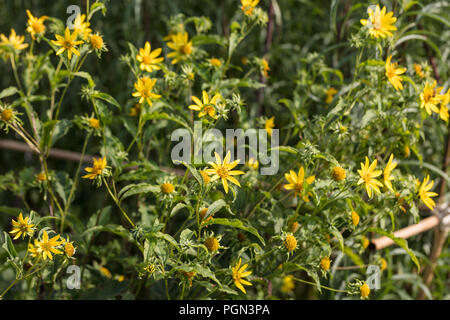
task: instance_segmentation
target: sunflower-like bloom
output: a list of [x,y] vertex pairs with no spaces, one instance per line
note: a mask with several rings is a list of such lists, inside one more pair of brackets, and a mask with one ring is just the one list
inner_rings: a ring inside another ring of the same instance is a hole
[[24,43],[25,38],[26,37],[17,35],[14,29],[11,29],[10,35],[8,39],[4,34],[0,34],[0,38],[1,40],[0,45],[10,45],[15,49],[19,51],[20,51],[28,47],[28,44]]
[[30,221],[28,216],[24,220],[22,213],[20,213],[18,218],[17,221],[13,220],[12,221],[13,228],[10,232],[11,234],[15,234],[14,238],[12,239],[17,240],[21,235],[23,239],[27,235],[32,235],[34,231],[34,224],[31,224],[31,218]]
[[430,192],[430,191],[434,184],[434,180],[429,183],[428,182],[430,178],[429,175],[427,175],[420,187],[418,193],[421,200],[430,210],[433,210],[435,206],[434,200],[430,198],[433,197],[438,196],[438,194],[434,192]]
[[239,181],[235,178],[233,176],[237,175],[241,175],[245,172],[238,170],[231,170],[238,165],[240,161],[239,159],[229,163],[231,156],[230,150],[228,152],[223,160],[223,164],[221,158],[217,152],[215,152],[216,163],[210,162],[208,163],[214,168],[210,169],[206,169],[205,172],[209,175],[213,175],[210,181],[212,182],[218,179],[221,179],[225,192],[228,193],[228,181],[240,187]]
[[367,283],[364,282],[362,286],[361,284],[360,291],[360,293],[362,298],[367,298],[369,296],[370,292],[370,288],[367,284]]
[[437,106],[440,102],[439,95],[436,93],[439,92],[444,88],[440,87],[436,88],[437,83],[435,80],[434,83],[430,86],[428,82],[429,81],[427,81],[423,90],[421,94],[420,95],[421,104],[420,105],[420,109],[425,108],[426,112],[431,116],[432,112],[439,113],[439,108],[438,110]]
[[440,118],[446,122],[448,122],[449,118],[448,104],[450,103],[450,89],[448,89],[446,93],[442,95],[439,95],[439,97],[441,101],[439,112],[439,114]]
[[272,129],[275,127],[274,118],[275,118],[273,115],[272,117],[266,120],[265,123],[265,129],[269,135],[270,137],[272,133]]
[[97,33],[96,34],[92,34],[90,38],[90,43],[93,49],[98,50],[105,50],[105,47],[103,39],[101,35]]
[[244,13],[244,14],[248,16],[252,15],[254,8],[258,5],[259,1],[260,0],[241,0],[241,9]]
[[338,92],[335,88],[331,87],[328,89],[327,89],[325,93],[326,95],[325,103],[328,104],[330,104],[333,100],[334,95]]
[[217,119],[216,112],[214,106],[221,97],[219,93],[214,95],[210,100],[208,94],[206,91],[202,91],[202,101],[198,98],[196,96],[192,96],[192,99],[195,104],[191,105],[188,106],[188,108],[195,111],[199,111],[199,115],[198,113],[199,118],[204,116],[207,114],[214,119]]
[[55,36],[57,40],[52,40],[51,42],[56,45],[62,47],[56,52],[56,56],[61,54],[65,51],[67,50],[68,59],[70,60],[73,54],[80,56],[80,53],[75,46],[83,43],[83,41],[76,41],[76,39],[78,35],[78,34],[75,30],[71,35],[69,28],[66,28],[65,31],[64,37],[56,34]]
[[420,64],[416,64],[416,62],[413,66],[416,74],[421,78],[425,78],[425,74],[424,74],[422,66]]
[[377,163],[376,158],[369,166],[369,159],[367,156],[365,159],[365,164],[361,163],[361,169],[357,172],[361,175],[357,185],[364,183],[369,198],[372,198],[372,190],[378,193],[381,193],[379,187],[383,186],[381,182],[376,179],[374,179],[382,174],[382,170],[375,170]]
[[81,178],[87,179],[94,180],[97,176],[101,176],[104,172],[107,166],[107,162],[106,157],[102,158],[93,158],[93,166],[91,167],[87,167],[86,166],[85,171],[89,173]]
[[83,40],[87,41],[90,37],[93,30],[88,27],[90,26],[90,22],[86,21],[86,15],[84,14],[80,15],[78,14],[73,23],[73,29],[77,34],[82,36]]
[[140,97],[139,104],[143,103],[145,99],[149,105],[152,106],[152,100],[150,99],[158,99],[162,96],[151,91],[156,83],[156,79],[151,79],[147,77],[143,77],[136,82],[134,86],[137,91],[132,94],[133,97]]
[[393,177],[391,177],[391,173],[396,167],[398,162],[392,163],[394,155],[392,153],[387,164],[383,172],[383,176],[384,184],[390,191],[394,192],[392,185],[391,180],[393,180]]
[[46,231],[43,231],[43,233],[42,240],[36,242],[37,252],[42,255],[44,260],[46,260],[48,256],[49,260],[53,260],[52,252],[54,254],[63,254],[62,250],[58,250],[64,243],[63,239],[58,241],[59,238],[60,240],[60,235],[57,235],[51,239],[50,240]]
[[246,264],[241,267],[242,260],[240,257],[239,260],[235,267],[232,267],[232,274],[234,282],[237,288],[241,290],[246,295],[246,291],[243,285],[252,286],[252,283],[248,281],[243,279],[244,278],[252,274],[252,271],[245,271],[248,266],[248,264]]
[[172,41],[167,43],[168,47],[174,51],[168,54],[168,57],[173,59],[171,63],[175,64],[184,59],[192,53],[192,41],[189,41],[187,32],[183,32],[185,33],[180,33],[172,34],[170,40]]
[[375,13],[371,8],[368,9],[369,19],[361,19],[360,22],[363,26],[368,26],[369,30],[369,34],[373,37],[377,38],[381,37],[382,38],[386,38],[386,36],[392,36],[392,33],[389,31],[394,31],[398,29],[393,25],[396,22],[397,18],[393,16],[393,12],[386,13],[386,7],[380,10],[379,5],[376,5]]
[[29,10],[26,10],[28,16],[27,27],[26,31],[31,35],[34,40],[36,39],[36,35],[41,35],[45,33],[46,29],[44,22],[49,17],[47,16],[43,16],[38,18],[33,16]]
[[289,173],[285,173],[285,176],[286,180],[290,183],[283,186],[286,190],[294,190],[294,195],[296,196],[300,196],[302,192],[304,183],[311,184],[315,180],[315,176],[309,176],[306,180],[304,179],[305,175],[305,171],[303,166],[302,165],[299,169],[298,174],[294,173],[296,172],[292,170],[291,169]]
[[147,72],[151,72],[155,70],[160,70],[160,67],[157,65],[162,62],[164,59],[163,57],[157,57],[161,54],[162,50],[161,48],[156,49],[152,51],[151,50],[151,44],[148,42],[146,42],[144,48],[139,49],[139,53],[136,57],[136,59],[140,62],[140,69],[142,70],[146,70]]
[[34,245],[31,243],[28,244],[28,250],[27,250],[33,258],[37,258],[39,256],[39,252],[37,251],[38,247],[38,241],[36,240],[34,240]]
[[385,66],[386,73],[385,73],[388,78],[389,82],[392,84],[396,91],[401,90],[403,90],[402,79],[401,74],[405,73],[407,69],[405,68],[396,68],[397,64],[398,63],[391,63],[392,56],[389,56],[386,61]]

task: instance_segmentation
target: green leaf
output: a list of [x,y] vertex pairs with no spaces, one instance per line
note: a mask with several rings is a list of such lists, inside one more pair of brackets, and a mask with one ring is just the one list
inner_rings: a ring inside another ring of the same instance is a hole
[[144,121],[151,120],[158,120],[163,119],[172,121],[179,124],[189,130],[192,136],[194,135],[193,131],[189,125],[185,120],[180,117],[173,115],[172,115],[165,113],[153,112],[151,113],[146,114],[143,118]]
[[170,216],[171,217],[173,216],[181,210],[181,209],[186,208],[187,208],[186,204],[182,203],[178,203],[171,211]]
[[[42,150],[46,146],[50,147],[52,146],[62,137],[67,134],[72,124],[69,120],[64,119],[62,120],[52,120],[48,121],[43,124],[43,130],[42,139],[40,145]],[[49,146],[50,138],[52,138],[50,146]]]
[[121,108],[120,104],[116,101],[117,100],[110,95],[106,93],[100,92],[94,92],[91,96],[94,98],[102,100],[107,102],[115,106],[120,110]]
[[253,227],[244,225],[243,222],[238,219],[237,219],[215,218],[217,219],[212,219],[204,223],[205,226],[215,224],[224,225],[232,227],[241,229],[250,233],[254,235],[260,240],[263,245],[265,245],[265,241],[264,240],[259,234],[257,230]]
[[162,239],[168,242],[174,246],[179,252],[180,250],[178,244],[174,238],[168,234],[160,232],[158,232],[153,235],[157,238]]
[[334,34],[337,34],[336,22],[337,12],[339,1],[340,0],[332,0],[330,10],[330,28]]
[[395,237],[393,233],[390,233],[383,230],[379,228],[369,228],[368,231],[370,232],[374,232],[383,236],[389,237],[392,240],[398,245],[404,249],[408,254],[417,267],[419,272],[420,270],[420,266],[419,262],[417,258],[411,249],[409,249],[408,244],[406,239],[399,238]]
[[338,241],[340,246],[340,250],[343,251],[344,251],[344,240],[342,235],[336,227],[332,226],[330,230],[331,233],[336,237]]
[[139,184],[134,184],[128,185],[122,189],[120,191],[118,195],[118,196],[121,201],[131,196],[138,194],[143,194],[151,192],[154,193],[158,193],[160,192],[160,188],[159,186],[151,185],[147,183],[141,183]]
[[208,209],[207,213],[205,217],[210,216],[216,213],[222,208],[228,205],[227,204],[223,199],[220,199],[211,204],[208,208]]
[[10,237],[8,233],[4,232],[4,236],[5,240],[3,245],[2,246],[7,252],[10,257],[13,258],[18,257],[17,251],[16,250]]
[[0,92],[0,99],[11,96],[20,91],[15,87],[12,86],[5,89]]
[[90,74],[86,72],[81,71],[79,72],[72,73],[73,76],[75,76],[83,78],[89,81],[88,82],[88,83],[91,88],[95,87],[95,84]]

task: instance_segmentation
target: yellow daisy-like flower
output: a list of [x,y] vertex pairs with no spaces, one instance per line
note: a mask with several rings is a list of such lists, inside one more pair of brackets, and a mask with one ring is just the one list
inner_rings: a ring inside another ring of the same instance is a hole
[[93,30],[88,27],[90,26],[90,22],[86,21],[86,16],[87,15],[83,14],[81,15],[77,15],[73,23],[73,29],[78,35],[82,35],[83,40],[87,40],[90,38],[92,31]]
[[289,276],[285,276],[283,279],[281,290],[281,291],[285,293],[289,293],[292,292],[295,287],[295,284],[293,278],[295,278],[291,275],[287,275]]
[[336,182],[343,181],[346,177],[346,170],[339,166],[334,166],[332,170],[331,175],[333,179],[333,180],[338,181]]
[[234,282],[237,288],[241,290],[246,295],[246,291],[243,285],[251,286],[253,285],[249,281],[242,279],[252,274],[252,271],[248,271],[244,272],[248,266],[248,264],[246,264],[241,267],[241,264],[242,260],[240,257],[239,260],[235,267],[232,267],[232,274]]
[[426,112],[431,116],[432,112],[439,113],[439,108],[438,110],[437,106],[440,102],[439,96],[436,94],[442,90],[442,87],[435,88],[437,84],[436,80],[431,86],[429,85],[428,81],[426,81],[425,86],[421,94],[420,95],[421,104],[420,105],[420,109],[425,108]]
[[330,104],[332,102],[334,95],[338,92],[335,88],[331,87],[328,89],[327,89],[325,93],[326,95],[325,103],[328,104]]
[[144,78],[138,79],[138,80],[134,85],[137,91],[132,94],[133,97],[140,97],[139,103],[144,103],[144,99],[151,107],[152,105],[152,100],[150,99],[157,99],[161,98],[161,95],[152,92],[153,88],[156,83],[156,79],[151,79],[147,77],[142,77]]
[[106,277],[111,279],[112,277],[112,275],[110,271],[105,267],[100,267],[100,271],[105,277],[106,275]]
[[258,5],[259,1],[260,0],[241,0],[241,8],[245,15],[249,16],[252,15],[254,8]]
[[10,232],[10,234],[15,234],[14,238],[12,239],[17,240],[21,235],[23,239],[27,235],[31,236],[33,234],[34,230],[34,224],[31,224],[31,218],[30,221],[28,216],[24,220],[22,213],[20,213],[18,218],[17,221],[13,220],[12,221],[13,228]]
[[360,293],[362,298],[366,298],[368,297],[370,293],[370,289],[368,285],[366,284],[368,283],[364,283],[360,288]]
[[8,39],[4,34],[0,34],[0,38],[1,40],[0,45],[10,45],[15,49],[19,51],[20,51],[28,47],[28,44],[24,43],[25,38],[26,37],[17,35],[14,29],[11,29],[10,35]]
[[421,200],[430,210],[434,210],[435,204],[434,200],[430,198],[433,197],[438,196],[438,194],[434,192],[430,192],[434,184],[434,180],[429,183],[428,182],[430,178],[428,174],[427,176],[422,183],[419,189],[418,193]]
[[206,239],[204,244],[207,249],[211,252],[214,252],[218,250],[220,245],[219,240],[214,237],[210,237]]
[[231,156],[230,150],[228,152],[223,160],[223,164],[221,158],[217,152],[215,152],[216,163],[210,162],[209,163],[214,169],[206,169],[205,172],[209,175],[213,175],[210,181],[212,182],[218,179],[221,179],[222,184],[226,193],[228,193],[228,181],[240,187],[239,181],[232,176],[245,174],[244,172],[239,170],[231,170],[238,165],[240,161],[239,159],[229,163]]
[[210,178],[208,174],[203,170],[201,170],[199,171],[202,177],[204,184],[206,185],[210,182]]
[[100,34],[96,33],[97,34],[92,34],[90,38],[90,43],[93,49],[100,50],[104,48],[104,42],[102,37]]
[[248,162],[248,166],[254,170],[257,170],[259,166],[259,162],[254,158],[252,157],[250,158],[249,158]]
[[139,53],[136,57],[136,59],[140,62],[140,69],[142,70],[146,70],[147,72],[151,72],[155,70],[160,70],[160,67],[157,65],[162,62],[164,59],[163,57],[157,57],[161,54],[162,50],[161,48],[156,49],[152,51],[151,50],[151,44],[148,42],[146,42],[144,48],[139,49]]
[[183,32],[185,33],[180,33],[172,34],[170,40],[172,41],[167,43],[168,47],[174,51],[168,54],[168,57],[173,59],[170,63],[175,64],[182,60],[186,59],[192,52],[192,41],[189,41],[187,32]]
[[322,258],[320,262],[320,267],[321,265],[322,270],[326,271],[329,270],[331,263],[331,261],[329,257],[325,257],[323,258]]
[[262,72],[264,76],[264,77],[268,78],[269,76],[268,71],[270,71],[270,69],[268,61],[266,59],[262,59],[261,61],[263,69],[262,68]]
[[189,104],[188,108],[195,111],[199,111],[198,117],[200,118],[208,114],[208,115],[214,119],[217,119],[216,111],[214,107],[219,99],[221,99],[221,95],[219,93],[214,95],[211,99],[209,97],[207,92],[206,91],[202,91],[202,101],[198,98],[196,96],[192,96],[192,101],[196,104],[190,105]]
[[355,227],[356,226],[359,224],[360,218],[358,214],[354,211],[352,211],[351,214],[352,223]]
[[389,56],[386,61],[385,66],[386,73],[385,73],[388,78],[389,82],[392,84],[396,91],[401,90],[403,90],[402,79],[401,74],[405,73],[407,69],[405,68],[396,68],[397,64],[398,63],[391,63],[392,56]]
[[297,247],[297,240],[292,234],[288,234],[285,238],[284,243],[285,248],[290,252],[294,251]]
[[392,36],[392,33],[389,31],[394,31],[398,29],[393,25],[396,22],[397,18],[393,16],[393,12],[386,13],[386,7],[380,10],[379,5],[376,5],[375,12],[370,8],[368,9],[369,19],[361,19],[360,22],[363,26],[367,26],[369,29],[369,34],[373,37],[377,38],[381,37],[382,38],[386,38],[386,36]]
[[302,165],[299,169],[298,174],[294,173],[296,172],[292,170],[291,169],[289,173],[285,173],[285,178],[290,183],[283,186],[286,190],[294,190],[294,195],[296,196],[300,196],[302,192],[304,183],[305,182],[308,184],[312,184],[315,179],[315,176],[310,176],[306,179],[304,179],[305,175],[305,171],[303,166]]
[[100,121],[98,119],[94,118],[90,118],[89,121],[90,126],[95,129],[101,128],[100,127]]
[[40,173],[36,176],[37,180],[42,182],[47,180],[47,177],[45,173],[43,172]]
[[439,113],[440,118],[446,122],[448,122],[449,118],[448,104],[450,103],[450,89],[448,89],[446,93],[438,96],[441,102],[440,106]]
[[5,108],[0,115],[0,119],[6,122],[10,121],[13,118],[14,114],[12,109]]
[[170,193],[174,192],[175,188],[173,184],[169,183],[163,183],[161,186],[161,191],[165,194],[172,194]]
[[54,254],[63,254],[63,252],[57,249],[63,244],[64,244],[64,240],[57,241],[60,239],[60,235],[57,235],[50,239],[49,239],[48,235],[46,231],[43,231],[42,241],[37,241],[37,252],[41,254],[42,254],[44,260],[48,259],[53,260],[52,252]]
[[88,179],[94,180],[97,176],[101,176],[104,172],[105,169],[107,165],[107,161],[105,156],[104,158],[93,158],[93,165],[94,166],[85,168],[85,171],[89,173],[81,178]]
[[383,186],[381,182],[374,179],[382,174],[382,170],[375,170],[377,163],[376,158],[369,166],[369,159],[367,156],[365,159],[365,164],[361,163],[361,169],[357,171],[361,177],[357,183],[358,185],[364,183],[369,198],[372,198],[372,190],[378,193],[381,193],[379,187]]
[[272,117],[266,120],[265,123],[265,129],[269,135],[270,137],[272,134],[272,130],[275,126],[274,119],[275,118],[273,115]]
[[34,240],[34,245],[31,243],[28,244],[28,253],[34,258],[40,257],[39,256],[39,252],[37,251],[38,247],[37,249],[38,244],[37,240]]
[[424,75],[423,69],[421,65],[414,63],[416,64],[413,64],[414,69],[417,75],[421,78],[425,78],[425,73]]
[[65,31],[64,37],[61,36],[56,34],[55,36],[57,40],[51,40],[52,43],[56,45],[62,47],[56,52],[56,56],[61,54],[65,51],[67,51],[68,59],[70,60],[73,54],[80,56],[80,53],[75,46],[83,43],[83,41],[75,41],[78,35],[76,31],[71,34],[69,28],[66,28]]
[[31,35],[34,40],[36,39],[36,35],[41,35],[45,33],[46,28],[44,24],[44,20],[48,19],[48,16],[43,16],[38,18],[33,16],[29,10],[25,10],[28,16],[27,27],[26,31]]
[[391,191],[394,192],[392,185],[391,180],[393,180],[393,177],[391,177],[391,173],[396,167],[398,162],[392,163],[394,155],[392,153],[387,164],[383,172],[383,178],[385,186]]
[[215,67],[220,67],[222,64],[221,60],[220,60],[216,58],[212,58],[209,60],[212,66],[213,65]]

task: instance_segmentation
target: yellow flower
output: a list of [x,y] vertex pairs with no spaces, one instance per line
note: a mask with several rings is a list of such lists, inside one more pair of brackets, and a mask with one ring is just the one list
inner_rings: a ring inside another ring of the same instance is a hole
[[104,42],[102,36],[98,34],[92,34],[90,38],[90,42],[93,49],[99,50],[103,48],[104,44]]
[[64,242],[64,240],[57,241],[60,239],[60,235],[57,235],[51,239],[50,240],[46,231],[43,231],[43,235],[42,240],[37,242],[37,252],[43,255],[43,259],[46,260],[48,256],[49,260],[53,260],[53,258],[52,253],[57,254],[62,254],[64,253],[56,248],[60,247]]
[[286,190],[294,190],[294,195],[296,196],[300,196],[302,192],[303,188],[304,181],[308,184],[312,184],[315,179],[315,176],[311,176],[306,179],[307,180],[304,179],[305,173],[303,166],[301,166],[297,174],[292,170],[291,169],[289,173],[285,173],[285,178],[290,183],[283,186]]
[[383,178],[385,186],[391,191],[394,192],[392,185],[391,180],[393,180],[393,177],[391,177],[391,173],[396,167],[398,162],[392,163],[394,155],[392,153],[387,164],[383,172]]
[[80,53],[75,46],[84,42],[82,41],[75,41],[78,35],[76,31],[75,30],[71,36],[69,28],[66,28],[65,31],[64,37],[61,36],[56,34],[55,36],[57,40],[51,40],[52,43],[58,46],[62,47],[56,52],[56,56],[61,54],[65,51],[67,50],[68,58],[70,60],[73,54],[80,56]]
[[274,119],[275,118],[273,115],[272,117],[266,120],[265,123],[265,129],[269,135],[270,137],[272,134],[272,130],[275,126]]
[[252,283],[241,278],[244,278],[252,274],[252,271],[248,271],[244,272],[245,270],[248,266],[248,264],[246,264],[241,267],[241,264],[242,260],[240,257],[239,260],[235,267],[232,267],[232,275],[234,282],[237,288],[241,290],[246,295],[246,291],[243,285],[252,286]]
[[440,106],[439,113],[440,118],[446,122],[448,122],[449,118],[449,113],[447,105],[450,103],[450,89],[448,89],[446,93],[438,96],[441,102]]
[[100,128],[100,121],[98,119],[94,118],[90,118],[89,121],[91,127],[95,129],[96,129]]
[[343,181],[346,177],[346,170],[339,166],[335,166],[337,167],[333,167],[331,174],[332,178],[336,181]]
[[221,179],[225,192],[228,193],[228,181],[240,187],[239,181],[232,176],[245,174],[244,172],[239,170],[231,170],[237,166],[240,161],[239,159],[229,163],[231,156],[230,150],[223,160],[223,164],[219,154],[215,153],[216,163],[210,162],[209,163],[214,169],[208,169],[204,171],[209,175],[213,175],[210,181],[212,182],[218,179]]
[[220,245],[219,241],[214,237],[210,237],[206,239],[204,244],[207,249],[211,252],[214,252],[218,250]]
[[289,234],[285,237],[284,244],[285,248],[290,252],[294,251],[297,247],[297,240],[293,235]]
[[13,117],[14,116],[13,111],[12,109],[4,109],[1,114],[0,117],[3,121],[7,122],[11,120]]
[[259,1],[260,0],[241,0],[241,8],[245,15],[249,16],[252,15],[254,8],[258,5]]
[[281,291],[285,293],[291,293],[295,286],[294,280],[293,282],[293,277],[292,275],[288,275],[283,278],[283,284],[281,288]]
[[329,270],[331,262],[329,257],[325,257],[321,259],[320,265],[322,269],[323,270],[325,271]]
[[439,109],[437,107],[440,101],[439,96],[436,94],[442,90],[442,87],[435,88],[437,84],[436,80],[430,87],[427,80],[425,86],[421,94],[420,95],[421,104],[420,105],[420,109],[425,108],[426,112],[431,116],[432,112],[439,113]]
[[269,77],[268,72],[269,70],[270,72],[270,68],[267,60],[266,59],[262,59],[261,61],[263,69],[262,71],[263,75],[267,78]]
[[374,179],[382,174],[382,170],[375,170],[377,163],[376,158],[369,166],[369,159],[367,156],[365,159],[365,164],[361,163],[361,170],[357,170],[361,177],[357,183],[358,185],[364,183],[369,198],[372,198],[372,190],[378,193],[381,193],[379,187],[383,186],[381,182],[375,179]]
[[425,74],[423,73],[422,66],[418,64],[415,63],[413,66],[416,73],[420,78],[425,78]]
[[216,111],[214,107],[219,99],[222,97],[219,93],[214,95],[210,100],[208,94],[206,91],[202,91],[202,101],[198,98],[196,96],[192,96],[192,101],[196,104],[190,105],[189,104],[188,108],[195,111],[199,111],[198,118],[202,117],[206,115],[207,114],[214,119],[215,119],[219,118],[216,115]]
[[141,110],[141,108],[142,108],[140,104],[135,104],[130,110],[129,115],[132,116],[136,116],[140,114]]
[[174,190],[175,188],[173,184],[169,183],[165,183],[161,185],[161,191],[165,194],[172,194],[170,193],[174,192]]
[[203,170],[200,170],[200,173],[202,177],[204,184],[206,185],[210,182],[210,178],[208,174]]
[[212,65],[216,67],[220,67],[222,64],[221,60],[220,60],[216,58],[212,58],[209,60],[211,64]]
[[387,261],[383,258],[381,258],[380,261],[381,267],[381,271],[384,271],[387,267]]
[[195,271],[188,272],[184,271],[181,271],[182,274],[188,279],[189,285],[191,288],[192,286],[192,279],[195,277],[196,273]]
[[17,221],[13,220],[12,219],[13,230],[9,232],[12,234],[16,234],[14,238],[12,239],[17,240],[21,235],[23,239],[27,235],[32,236],[32,235],[34,231],[34,224],[31,224],[31,218],[30,221],[28,216],[24,220],[22,213],[20,213],[18,218]]
[[93,180],[94,179],[98,176],[102,175],[107,165],[106,157],[103,158],[93,158],[93,165],[94,166],[85,168],[85,171],[89,173],[81,178],[89,179]]
[[156,83],[156,79],[151,79],[147,77],[143,77],[143,78],[137,80],[137,81],[134,85],[137,91],[132,94],[133,97],[140,97],[139,103],[144,103],[144,99],[151,107],[152,105],[151,97],[153,99],[158,99],[162,96],[161,95],[153,93],[152,90],[154,86]]
[[4,34],[0,34],[0,38],[1,40],[0,45],[8,45],[12,46],[16,50],[20,51],[28,47],[28,44],[24,43],[25,37],[16,35],[15,29],[11,29],[10,35],[8,39]]
[[249,158],[248,162],[248,166],[253,169],[256,170],[257,170],[259,166],[259,162],[254,158],[253,157]]
[[100,267],[100,271],[105,277],[106,275],[106,277],[111,279],[112,277],[112,275],[110,271],[105,267]]
[[354,211],[352,211],[351,216],[353,225],[356,226],[359,224],[360,218],[358,214]]
[[88,21],[84,21],[86,20],[86,16],[85,14],[79,15],[79,13],[73,23],[73,29],[78,35],[82,35],[83,39],[86,40],[90,38],[92,32],[93,31],[89,28],[90,24]]
[[72,257],[75,253],[76,249],[73,245],[73,242],[70,242],[68,238],[65,242],[64,247],[64,251],[68,257]]
[[34,245],[30,243],[28,245],[28,251],[33,258],[35,258],[39,256],[39,252],[37,250],[37,240],[34,240],[35,244]]
[[162,62],[164,59],[163,57],[157,57],[161,54],[162,50],[161,48],[151,51],[151,44],[148,42],[146,42],[144,48],[141,48],[138,55],[137,54],[136,58],[140,63],[141,61],[140,68],[142,70],[146,70],[147,72],[151,72],[155,70],[160,70],[160,67],[157,65]]
[[434,200],[430,198],[433,197],[438,196],[438,194],[434,192],[430,192],[430,191],[434,184],[434,180],[429,183],[428,182],[430,178],[428,174],[427,176],[422,183],[419,189],[418,193],[421,200],[430,210],[433,210],[435,206]]
[[369,246],[370,242],[368,238],[364,236],[362,238],[362,245],[365,250],[368,246]]
[[379,5],[376,5],[375,13],[371,8],[368,9],[369,19],[361,19],[360,22],[363,26],[368,26],[369,30],[369,33],[372,37],[379,38],[379,37],[384,38],[387,36],[392,36],[391,32],[398,29],[392,25],[396,22],[397,18],[393,16],[393,12],[386,13],[386,7],[380,10]]
[[26,10],[28,16],[27,27],[26,31],[31,34],[32,38],[32,39],[36,39],[36,35],[40,35],[45,33],[46,28],[44,24],[44,21],[49,18],[47,16],[43,16],[38,18],[33,16],[29,10]]
[[334,95],[338,92],[335,88],[331,87],[328,89],[327,89],[325,93],[326,95],[325,103],[328,104],[330,104],[332,102]]
[[407,145],[405,145],[404,150],[404,154],[407,159],[410,155],[411,151],[410,152],[410,147]]
[[295,221],[291,224],[290,229],[290,231],[294,233],[296,232],[299,227],[299,223],[296,221]]
[[396,91],[401,90],[403,90],[403,86],[401,82],[402,80],[401,74],[405,73],[407,69],[405,68],[396,68],[397,64],[398,63],[391,63],[392,56],[389,56],[386,61],[385,66],[386,73],[385,73],[388,78],[388,79],[395,89]]
[[188,32],[180,33],[171,35],[170,42],[166,43],[168,47],[174,51],[168,54],[168,57],[173,59],[171,63],[175,64],[182,60],[186,59],[186,57],[190,55],[192,51],[192,41],[188,41]]
[[360,293],[362,298],[364,298],[368,297],[370,293],[370,289],[369,287],[365,282],[360,288]]
[[41,181],[46,181],[47,179],[46,174],[43,172],[39,173],[37,176],[37,180],[43,182]]

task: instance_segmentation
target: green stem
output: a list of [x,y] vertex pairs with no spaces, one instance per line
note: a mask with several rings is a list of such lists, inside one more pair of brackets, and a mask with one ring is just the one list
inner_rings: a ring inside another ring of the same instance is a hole
[[294,276],[293,280],[307,284],[309,284],[315,286],[319,286],[320,288],[335,292],[345,293],[349,293],[348,292],[347,290],[340,290],[336,289],[321,285],[301,279],[295,278]]
[[116,204],[118,208],[119,208],[123,215],[133,228],[135,227],[135,225],[120,205],[120,203],[116,195],[114,195],[110,189],[110,188],[104,177],[102,177],[102,179],[110,195]]

